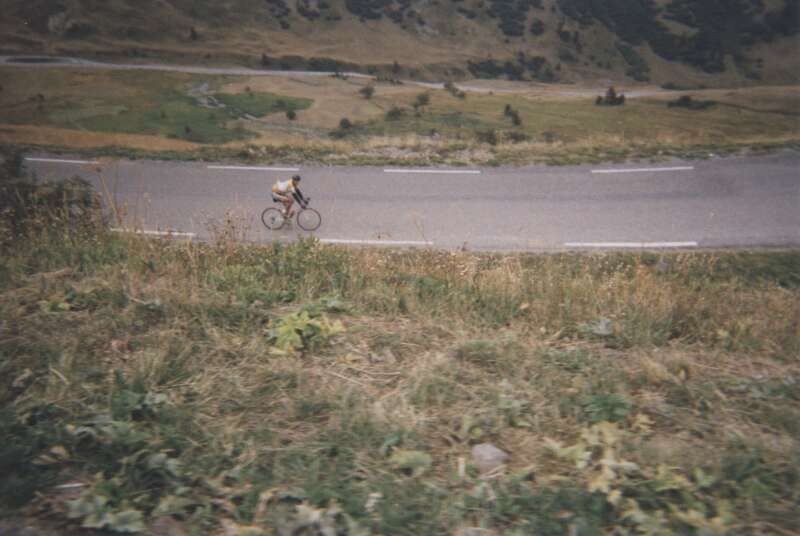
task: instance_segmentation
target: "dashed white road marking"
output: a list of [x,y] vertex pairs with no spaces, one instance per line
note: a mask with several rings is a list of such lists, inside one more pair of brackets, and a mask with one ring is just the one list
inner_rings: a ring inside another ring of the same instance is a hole
[[444,169],[384,169],[383,173],[410,173],[433,174],[481,174],[481,170],[466,170]]
[[684,171],[690,171],[694,170],[694,166],[677,166],[673,167],[645,168],[630,168],[608,169],[603,169],[591,170],[591,173],[596,174],[625,173],[655,172]]
[[299,171],[299,168],[293,167],[273,167],[251,166],[231,166],[209,165],[207,169],[223,170],[248,171]]
[[116,228],[109,229],[113,232],[126,233],[141,234],[153,236],[185,237],[192,238],[196,236],[196,233],[187,232],[171,231],[151,230]]
[[373,245],[387,245],[392,246],[396,245],[419,246],[432,246],[434,242],[428,241],[416,241],[394,240],[371,240],[349,239],[320,239],[320,243],[337,244],[350,244]]
[[97,161],[79,160],[58,159],[50,158],[25,157],[25,161],[38,162],[62,163],[71,164],[97,164]]
[[658,248],[682,248],[697,247],[699,242],[693,241],[677,241],[675,242],[565,242],[564,246],[570,248]]

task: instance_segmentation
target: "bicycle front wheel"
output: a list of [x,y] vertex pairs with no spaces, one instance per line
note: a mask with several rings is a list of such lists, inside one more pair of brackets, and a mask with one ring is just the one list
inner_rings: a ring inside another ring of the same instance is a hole
[[271,207],[264,210],[261,215],[261,219],[266,228],[272,230],[278,230],[284,225],[285,219],[282,213],[278,208]]
[[297,223],[299,227],[306,231],[312,231],[317,229],[321,224],[321,215],[314,208],[305,208],[298,212],[297,217]]

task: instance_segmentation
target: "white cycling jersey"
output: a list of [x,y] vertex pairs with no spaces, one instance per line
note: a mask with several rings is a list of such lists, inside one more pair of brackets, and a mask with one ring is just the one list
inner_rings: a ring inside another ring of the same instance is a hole
[[295,193],[295,187],[293,181],[291,179],[284,181],[278,181],[273,185],[272,190],[274,193],[283,194],[291,193]]

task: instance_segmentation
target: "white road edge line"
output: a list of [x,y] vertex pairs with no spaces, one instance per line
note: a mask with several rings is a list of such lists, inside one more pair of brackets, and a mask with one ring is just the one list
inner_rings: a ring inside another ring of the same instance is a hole
[[26,161],[39,162],[63,163],[72,164],[97,164],[97,161],[77,160],[58,159],[48,158],[44,158],[26,157],[25,159]]
[[141,234],[156,236],[190,237],[191,238],[196,236],[196,234],[188,232],[168,231],[146,230],[136,229],[114,228],[110,228],[112,232]]
[[337,244],[353,244],[376,245],[404,245],[427,246],[432,246],[434,242],[428,241],[415,241],[393,240],[370,240],[348,239],[320,239],[320,243]]
[[439,174],[481,174],[481,170],[448,170],[426,169],[384,169],[383,172],[386,173],[416,173]]
[[693,166],[677,166],[675,167],[647,168],[632,168],[610,169],[603,169],[591,170],[591,173],[595,174],[612,173],[625,173],[648,172],[686,171],[691,171],[695,169]]
[[698,242],[694,241],[685,241],[681,242],[568,242],[564,243],[564,247],[581,248],[670,248],[693,247],[698,247]]
[[246,166],[223,166],[209,165],[206,169],[225,170],[239,170],[254,171],[252,170],[261,171],[299,171],[299,168],[291,167],[268,167]]

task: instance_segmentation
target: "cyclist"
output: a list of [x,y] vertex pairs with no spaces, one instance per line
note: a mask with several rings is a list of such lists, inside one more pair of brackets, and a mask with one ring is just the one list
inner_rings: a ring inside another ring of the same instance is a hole
[[301,207],[305,208],[309,200],[304,197],[298,187],[301,177],[295,174],[290,180],[282,181],[278,180],[272,187],[272,198],[274,202],[281,202],[284,206],[284,217],[291,218],[294,213],[291,208],[295,200],[299,203]]

